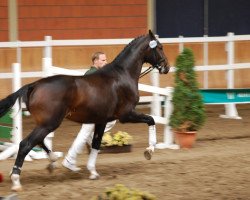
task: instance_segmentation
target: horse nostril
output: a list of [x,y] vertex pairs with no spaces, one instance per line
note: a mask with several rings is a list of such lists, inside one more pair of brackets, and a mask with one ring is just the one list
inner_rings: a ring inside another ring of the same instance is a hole
[[161,73],[166,74],[169,72],[170,68],[169,66],[166,66],[163,68]]

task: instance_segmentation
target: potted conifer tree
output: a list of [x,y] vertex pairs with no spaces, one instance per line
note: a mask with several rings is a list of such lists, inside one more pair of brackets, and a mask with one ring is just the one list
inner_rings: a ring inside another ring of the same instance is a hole
[[[176,62],[175,83],[172,102],[173,104],[173,111],[170,117],[170,125],[175,134],[175,139],[177,144],[179,144],[181,148],[191,148],[196,138],[196,132],[201,128],[204,123],[205,119],[205,112],[203,100],[198,87],[197,76],[194,70],[194,58],[192,50],[185,48],[183,52],[177,57]],[[183,145],[182,137],[187,137],[189,141],[185,141]]]

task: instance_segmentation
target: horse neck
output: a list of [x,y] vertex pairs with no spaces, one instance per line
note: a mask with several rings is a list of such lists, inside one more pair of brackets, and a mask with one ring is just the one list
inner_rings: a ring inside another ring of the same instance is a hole
[[124,69],[130,74],[130,76],[138,80],[140,75],[142,66],[144,62],[145,52],[146,48],[148,44],[147,40],[148,40],[146,36],[143,36],[132,41],[117,57],[117,59],[115,59],[116,63],[117,64]]

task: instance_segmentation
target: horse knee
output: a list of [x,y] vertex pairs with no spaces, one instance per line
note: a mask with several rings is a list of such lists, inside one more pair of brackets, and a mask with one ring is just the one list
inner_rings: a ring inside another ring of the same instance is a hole
[[156,125],[155,124],[155,122],[152,116],[148,116],[148,123],[147,121],[148,126]]

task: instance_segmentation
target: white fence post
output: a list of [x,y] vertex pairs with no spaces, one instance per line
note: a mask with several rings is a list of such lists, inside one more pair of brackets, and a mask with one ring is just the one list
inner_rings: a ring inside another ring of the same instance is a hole
[[[184,49],[184,45],[183,42],[180,42],[179,45],[179,53],[182,53]],[[184,37],[180,35],[179,38],[183,38]]]
[[[22,139],[22,108],[20,108],[19,101],[16,101],[16,102],[13,107],[13,123],[14,121],[13,128],[12,139],[14,143],[19,145]],[[13,63],[12,67],[13,75],[14,73],[14,78],[12,79],[13,91],[14,92],[15,92],[21,88],[21,68],[20,63]]]
[[174,149],[179,149],[179,145],[175,144],[174,143],[174,136],[170,126],[169,127],[169,122],[170,116],[173,110],[172,100],[173,88],[171,87],[167,87],[167,93],[165,97],[164,108],[164,119],[166,119],[164,130],[164,134],[163,143],[158,143],[156,146],[157,149],[167,149],[165,148]]
[[[203,64],[204,66],[208,66],[208,42],[204,42],[203,45]],[[204,75],[203,86],[206,90],[208,87],[208,72],[207,70],[203,73]],[[204,35],[204,38],[207,38],[207,35]]]
[[[53,74],[51,70],[52,66],[52,48],[51,43],[52,37],[50,36],[45,36],[46,46],[44,48],[44,58],[42,60],[43,69],[44,73],[44,77],[52,76]],[[48,134],[48,135],[44,140],[45,145],[52,151],[52,139],[54,136],[54,132],[52,132]]]
[[[228,33],[228,37],[229,39],[227,43],[226,49],[227,53],[227,62],[230,68],[233,67],[234,61],[234,33]],[[238,111],[237,113],[236,105],[231,103],[229,104],[225,104],[225,115],[220,115],[220,117],[225,118],[241,119],[242,118],[238,116]],[[234,70],[232,69],[228,69],[227,72],[227,88],[229,89],[233,89],[234,87]]]
[[43,57],[45,58],[42,58],[42,66],[44,74],[43,76],[46,77],[53,75],[52,71],[51,73],[52,62],[52,58],[47,57]]
[[[161,116],[161,103],[159,94],[153,93],[153,101],[151,103],[151,115],[160,116]],[[157,69],[154,69],[150,74],[151,82],[153,86],[159,87],[159,73]]]
[[46,45],[44,47],[44,56],[42,60],[42,64],[44,75],[44,77],[47,77],[52,75],[51,69],[52,63],[52,48],[51,43],[52,37],[50,36],[45,36]]
[[[16,101],[16,102],[13,107],[12,115],[13,121],[12,135],[11,139],[12,143],[2,152],[0,154],[0,160],[4,160],[12,156],[17,154],[19,147],[19,143],[21,142],[22,138],[22,108],[20,108],[19,101]],[[12,71],[14,76],[12,80],[12,91],[15,92],[21,87],[21,68],[20,63],[13,63],[12,66]]]
[[45,36],[46,46],[44,48],[44,57],[52,58],[52,48],[51,43],[52,37],[50,36]]
[[166,145],[170,145],[174,144],[174,138],[173,133],[170,126],[169,127],[169,122],[170,116],[173,110],[172,100],[173,88],[171,87],[167,87],[168,91],[168,96],[166,96],[164,107],[164,116],[167,120],[167,122],[164,128],[164,142]]

